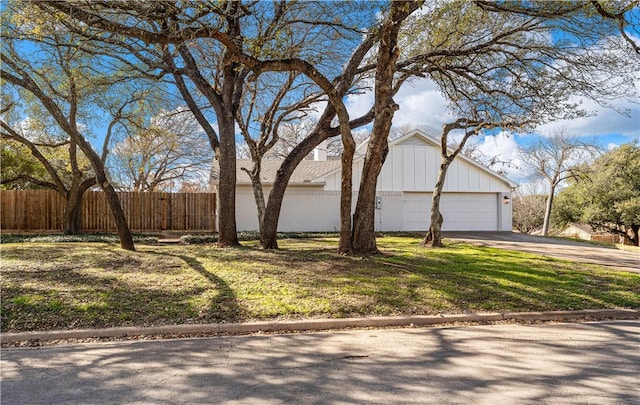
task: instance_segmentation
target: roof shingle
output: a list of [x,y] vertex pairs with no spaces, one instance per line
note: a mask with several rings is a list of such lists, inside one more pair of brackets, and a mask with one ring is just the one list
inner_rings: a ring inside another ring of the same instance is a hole
[[[293,173],[289,183],[322,182],[322,176],[327,173],[341,166],[341,160],[337,159],[331,159],[324,161],[302,160]],[[263,159],[262,163],[261,176],[262,182],[268,184],[273,182],[276,176],[277,171],[282,163],[282,159]],[[254,163],[249,159],[238,159],[236,165],[237,184],[251,183],[250,177],[242,168],[252,169]],[[217,183],[218,179],[219,168],[218,161],[214,159],[211,171],[211,183]]]

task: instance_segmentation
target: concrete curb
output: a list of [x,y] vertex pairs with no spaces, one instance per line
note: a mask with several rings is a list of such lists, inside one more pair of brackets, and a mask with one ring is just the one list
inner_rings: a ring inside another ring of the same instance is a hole
[[270,332],[315,331],[351,328],[421,326],[466,322],[477,323],[503,321],[553,321],[599,319],[610,319],[617,320],[640,319],[640,310],[632,309],[606,309],[596,310],[501,313],[477,313],[427,316],[383,317],[347,318],[337,319],[314,319],[295,321],[266,321],[262,322],[170,325],[151,327],[119,327],[99,329],[88,329],[6,333],[0,334],[0,344],[24,341],[51,341],[60,339],[117,338],[137,336],[184,334],[247,334],[261,332]]

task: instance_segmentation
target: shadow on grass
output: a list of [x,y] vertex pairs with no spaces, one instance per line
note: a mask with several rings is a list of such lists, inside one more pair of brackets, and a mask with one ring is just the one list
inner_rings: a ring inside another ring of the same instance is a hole
[[539,256],[488,248],[474,247],[462,244],[452,245],[443,250],[423,249],[408,245],[406,240],[399,242],[392,240],[384,242],[385,255],[364,258],[343,256],[336,253],[332,242],[322,246],[306,241],[294,241],[276,252],[245,248],[241,251],[214,251],[208,257],[213,260],[220,260],[226,263],[241,262],[251,255],[251,260],[268,264],[245,270],[263,277],[271,277],[295,290],[306,290],[306,296],[327,298],[331,312],[311,312],[310,315],[337,316],[412,314],[430,314],[442,312],[495,311],[533,311],[607,308],[616,307],[640,308],[640,276],[627,273],[598,271],[596,267],[587,265],[577,268],[575,263]]
[[423,280],[413,285],[426,286],[442,294],[456,308],[467,310],[517,310],[554,310],[620,307],[640,307],[640,276],[631,273],[599,271],[595,266],[583,265],[545,257],[487,248],[469,248],[465,246],[453,247],[444,251],[425,250],[412,255],[400,254],[381,260]]
[[213,318],[204,314],[200,314],[205,318],[211,319],[216,321],[237,322],[243,320],[242,311],[238,304],[236,295],[233,289],[227,283],[224,279],[207,270],[197,258],[186,255],[171,254],[154,252],[151,251],[146,253],[162,256],[162,257],[169,256],[177,258],[181,260],[189,266],[189,268],[198,273],[208,281],[217,293],[214,297],[211,298],[209,307],[212,314],[216,314]]
[[[233,291],[223,280],[208,272],[196,259],[185,256],[156,254],[157,261],[143,259],[148,252],[123,253],[116,248],[106,247],[66,260],[64,255],[70,252],[62,247],[58,249],[46,249],[45,253],[37,251],[35,257],[23,256],[34,249],[12,249],[10,257],[30,257],[17,267],[2,266],[2,316],[0,328],[2,332],[120,326],[143,326],[179,323],[192,323],[234,321],[240,320],[240,311]],[[180,261],[187,263],[190,269],[205,278],[194,277],[181,269]]]
[[363,258],[338,255],[333,240],[321,242],[304,240],[287,241],[279,251],[266,251],[258,248],[220,249],[209,246],[165,246],[146,248],[134,253],[127,253],[108,245],[71,251],[66,246],[14,247],[3,249],[3,258],[10,258],[2,272],[2,331],[42,330],[123,325],[154,325],[178,323],[235,322],[246,320],[300,317],[334,317],[454,313],[480,311],[530,311],[640,307],[640,275],[622,272],[602,271],[594,266],[585,265],[577,268],[575,263],[515,252],[458,244],[442,249],[420,249],[411,240],[385,239],[381,245],[385,255]]

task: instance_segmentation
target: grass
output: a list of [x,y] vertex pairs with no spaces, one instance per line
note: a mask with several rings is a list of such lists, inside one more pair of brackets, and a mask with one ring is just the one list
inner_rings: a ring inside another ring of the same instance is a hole
[[251,320],[451,313],[483,311],[531,311],[609,308],[617,307],[640,308],[640,274],[607,271],[595,265],[579,264],[541,256],[463,244],[450,244],[444,249],[433,250],[416,247],[420,239],[405,236],[393,236],[378,239],[383,255],[366,258],[336,255],[337,238],[284,239],[280,251],[262,251],[252,241],[237,249],[219,249],[212,245],[137,245],[138,252],[123,251],[113,243],[10,243],[1,245],[2,332],[97,327],[217,322],[238,322]]
[[[0,244],[13,243],[37,243],[50,242],[54,243],[63,242],[96,242],[119,243],[119,238],[117,234],[111,233],[84,233],[77,235],[67,235],[58,233],[42,234],[6,234],[4,233],[0,235]],[[132,236],[135,243],[155,243],[159,239],[158,235],[146,234],[133,234]]]

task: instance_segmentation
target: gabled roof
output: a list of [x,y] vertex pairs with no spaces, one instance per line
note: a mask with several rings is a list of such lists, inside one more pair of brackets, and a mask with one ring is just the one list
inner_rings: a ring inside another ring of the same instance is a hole
[[571,223],[567,226],[572,227],[573,227],[590,234],[596,234],[596,232],[591,226],[587,224],[577,223]]
[[[399,144],[413,137],[417,137],[423,140],[427,143],[435,147],[440,148],[440,141],[435,137],[421,130],[416,129],[399,137],[389,141],[389,147]],[[517,187],[517,184],[506,177],[490,169],[476,161],[464,155],[460,154],[455,158],[461,160],[462,160],[498,179],[509,185],[512,188]],[[353,159],[355,162],[363,159],[367,149],[362,149],[368,142],[368,138],[364,142],[357,147],[356,152],[357,157]],[[331,171],[325,174],[324,177],[338,172],[341,169],[339,165],[338,168]]]
[[[306,160],[302,160],[294,172],[289,182],[290,184],[315,183],[319,185],[324,183],[325,178],[340,171],[341,169],[341,159],[329,159],[325,161]],[[414,130],[388,142],[390,147],[399,144],[411,138],[416,137],[435,147],[440,148],[440,141],[434,136],[420,130]],[[277,171],[282,163],[282,159],[263,159],[262,164],[261,176],[263,184],[272,184],[275,178]],[[514,188],[518,185],[504,176],[486,167],[474,160],[464,155],[460,154],[456,159],[462,160],[498,179],[509,185],[510,187]],[[237,184],[250,184],[251,181],[248,175],[241,167],[249,169],[254,165],[250,159],[238,159],[236,167]],[[357,147],[354,162],[365,158],[367,139]],[[218,162],[214,159],[212,166],[210,180],[211,184],[217,184],[219,169]]]
[[[325,161],[302,160],[293,173],[289,183],[315,183],[324,184],[324,175],[340,167],[341,163],[340,159],[329,159]],[[282,163],[282,159],[263,159],[261,169],[261,179],[264,184],[272,184],[275,179],[277,171]],[[248,174],[242,168],[250,169],[254,166],[252,160],[248,159],[239,159],[236,163],[236,175],[238,184],[250,184],[251,180]],[[217,160],[214,160],[211,172],[211,182],[215,184],[218,180],[219,167]]]

